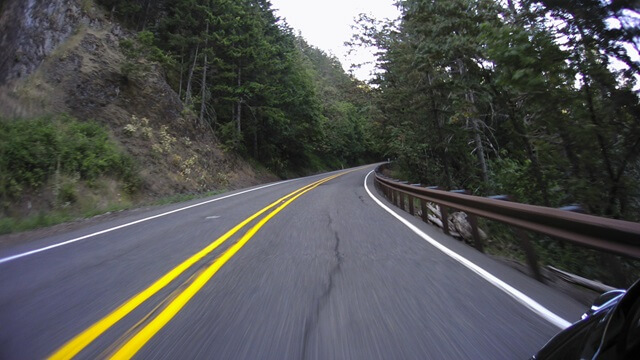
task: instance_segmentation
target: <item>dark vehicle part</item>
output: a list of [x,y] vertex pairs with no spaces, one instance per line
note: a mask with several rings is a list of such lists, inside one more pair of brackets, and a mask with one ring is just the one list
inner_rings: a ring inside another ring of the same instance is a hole
[[553,359],[640,359],[640,280],[639,280],[627,290],[614,290],[606,292],[597,298],[589,310],[582,315],[582,319],[578,321],[552,338],[532,359],[540,360]]

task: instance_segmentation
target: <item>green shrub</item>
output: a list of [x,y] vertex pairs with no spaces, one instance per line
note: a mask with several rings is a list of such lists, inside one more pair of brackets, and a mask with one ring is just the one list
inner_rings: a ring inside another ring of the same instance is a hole
[[140,31],[135,39],[124,39],[120,41],[120,47],[122,52],[125,56],[126,60],[122,66],[121,70],[124,75],[128,77],[133,77],[140,76],[152,70],[152,63],[156,63],[165,68],[170,68],[175,65],[173,58],[165,53],[158,47],[154,45],[155,41],[154,34],[149,31]]
[[[57,172],[91,182],[100,176],[112,176],[123,180],[125,189],[133,193],[139,186],[140,181],[132,159],[120,151],[109,138],[105,129],[95,122],[81,122],[66,115],[52,117],[48,116],[32,119],[0,120],[0,199],[15,199],[22,195],[24,191],[29,189],[36,190],[41,187]],[[66,198],[65,202],[74,202],[74,194],[67,188],[61,190],[59,196]],[[67,187],[74,185],[69,183]]]
[[62,204],[71,203],[75,203],[78,198],[76,191],[76,184],[70,182],[66,182],[61,186],[57,195],[58,201]]
[[243,144],[242,134],[237,131],[236,124],[233,122],[228,122],[220,126],[219,134],[223,144],[222,144],[225,149],[230,151],[241,152],[245,151]]

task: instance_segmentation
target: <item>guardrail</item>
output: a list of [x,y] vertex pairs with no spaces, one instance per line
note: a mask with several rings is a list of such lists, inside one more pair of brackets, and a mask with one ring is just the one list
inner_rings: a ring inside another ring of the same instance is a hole
[[477,216],[496,221],[513,226],[535,278],[542,280],[535,251],[527,235],[523,230],[528,230],[598,250],[631,258],[640,259],[640,224],[632,222],[600,217],[558,209],[519,203],[509,201],[507,196],[486,197],[473,196],[460,191],[446,191],[431,187],[423,187],[418,184],[413,185],[386,177],[381,172],[387,164],[382,164],[375,170],[375,185],[388,200],[415,216],[417,199],[422,211],[422,220],[428,221],[427,202],[436,203],[440,209],[444,232],[449,234],[448,215],[450,209],[465,212],[471,226],[474,245],[479,251],[483,251],[483,243],[478,230]]

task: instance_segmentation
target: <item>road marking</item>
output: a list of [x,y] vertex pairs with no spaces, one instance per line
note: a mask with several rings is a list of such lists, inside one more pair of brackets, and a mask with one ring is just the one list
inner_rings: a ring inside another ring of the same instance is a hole
[[206,219],[217,219],[221,217],[219,216],[210,216],[206,217]]
[[286,183],[293,181],[299,180],[301,179],[292,179],[246,190],[236,193],[209,200],[170,211],[121,225],[69,240],[41,248],[10,256],[4,258],[0,258],[0,264],[15,260],[24,257],[42,252],[90,238],[95,236],[100,235],[147,221],[175,213],[199,206],[207,204],[243,194]]
[[161,312],[143,328],[141,329],[110,357],[110,359],[129,359],[135,355],[157,332],[164,327],[217,272],[231,258],[258,232],[259,229],[278,213],[303,194],[328,181],[347,173],[346,172],[325,179],[302,191],[285,202],[262,219],[255,225],[236,243],[226,251],[205,270]]
[[157,280],[147,288],[128,300],[116,309],[70,340],[52,354],[48,359],[70,359],[76,355],[103,333],[156,293],[166,286],[194,264],[217,248],[233,235],[246,225],[265,212],[291,197],[305,190],[318,185],[325,179],[331,179],[342,174],[338,174],[330,177],[318,180],[288,194],[255,213],[228,231],[209,245],[192,256],[174,268]]
[[440,243],[423,232],[418,228],[392,210],[375,197],[369,189],[367,185],[368,177],[375,171],[371,170],[366,176],[364,182],[364,187],[368,194],[377,204],[396,218],[411,230],[436,248],[474,272],[487,281],[498,288],[535,313],[561,329],[569,327],[572,323],[562,318],[523,293],[498,278],[474,263],[445,246]]

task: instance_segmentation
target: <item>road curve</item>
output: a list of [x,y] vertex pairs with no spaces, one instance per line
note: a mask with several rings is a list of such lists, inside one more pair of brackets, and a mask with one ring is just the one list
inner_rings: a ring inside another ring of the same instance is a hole
[[[194,201],[150,209],[50,237],[0,249],[0,359],[68,358],[70,353],[80,359],[133,357],[144,359],[500,359],[528,358],[560,328],[424,239],[408,225],[527,296],[559,318],[575,321],[584,306],[442,234],[439,230],[399,211],[375,192],[371,176],[363,183],[372,166],[324,174]],[[388,213],[369,193],[404,219],[407,225]]]

